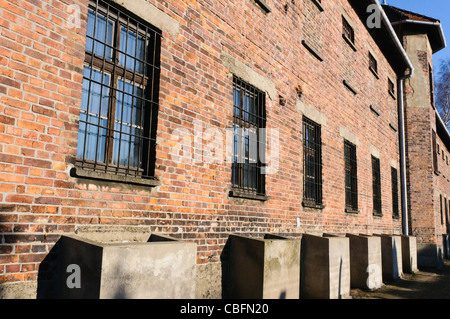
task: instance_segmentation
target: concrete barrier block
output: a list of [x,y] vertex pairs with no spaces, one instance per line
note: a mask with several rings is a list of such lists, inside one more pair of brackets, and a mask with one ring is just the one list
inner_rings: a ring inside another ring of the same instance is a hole
[[382,287],[382,265],[381,242],[381,237],[347,234],[350,242],[350,263],[351,283],[351,287],[356,288],[373,290]]
[[[58,298],[97,299],[188,299],[195,298],[196,244],[176,240],[169,237],[152,234],[147,242],[102,243],[75,236],[62,236],[60,240],[61,252],[61,257],[59,261]],[[68,280],[77,281],[75,277],[69,278],[71,275],[75,276],[75,271],[71,274],[66,271],[71,264],[73,269],[78,269],[80,273],[80,286],[74,288],[67,285]]]
[[307,299],[330,299],[349,298],[350,294],[350,247],[348,238],[330,235],[325,235],[321,237],[315,235],[305,234],[302,236],[301,293],[301,297]]
[[241,299],[298,299],[300,291],[300,241],[272,235],[266,235],[263,239],[245,237],[236,235],[229,235],[230,247],[230,264],[229,268],[230,288],[230,298]]
[[403,235],[401,236],[402,242],[402,256],[403,272],[406,273],[414,273],[418,272],[417,255],[417,241],[416,237]]
[[382,254],[382,260],[383,280],[388,281],[397,280],[403,276],[402,253],[402,243],[401,236],[397,235],[374,234],[374,236],[378,236],[381,238]]

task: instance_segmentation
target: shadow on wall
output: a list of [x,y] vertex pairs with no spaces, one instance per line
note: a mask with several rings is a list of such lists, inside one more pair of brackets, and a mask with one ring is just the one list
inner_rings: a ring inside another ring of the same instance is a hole
[[61,242],[58,240],[39,266],[37,281],[37,299],[54,299],[58,297],[59,289],[57,284],[57,280],[61,275],[60,258]]

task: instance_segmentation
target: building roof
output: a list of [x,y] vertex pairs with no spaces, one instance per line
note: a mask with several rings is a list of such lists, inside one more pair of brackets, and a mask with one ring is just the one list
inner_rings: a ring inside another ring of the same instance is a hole
[[[390,21],[386,15],[379,1],[377,0],[349,0],[349,2],[365,26],[372,37],[379,47],[394,70],[398,75],[403,76],[406,70],[412,69],[412,65]],[[367,10],[369,5],[376,5],[381,13],[381,27],[369,28],[367,21],[373,13]]]
[[389,5],[382,5],[391,21],[391,17],[397,16],[394,21],[408,20],[423,21],[438,23],[440,23],[440,21],[436,19],[420,14],[409,11],[402,9]]
[[428,37],[434,54],[446,47],[446,42],[440,20],[416,13],[395,7],[388,5],[382,5],[385,12],[392,24],[398,31],[405,32],[427,33]]

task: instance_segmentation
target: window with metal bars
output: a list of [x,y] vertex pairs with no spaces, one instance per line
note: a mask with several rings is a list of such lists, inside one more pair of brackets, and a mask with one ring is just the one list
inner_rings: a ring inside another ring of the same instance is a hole
[[346,212],[358,212],[358,186],[357,171],[357,167],[356,146],[350,142],[345,140],[344,143],[345,170],[345,196]]
[[[445,207],[445,215],[448,219],[448,203],[447,198],[444,197]],[[442,216],[442,219],[441,224],[444,225],[444,216]]]
[[392,194],[392,201],[393,217],[398,219],[399,215],[399,204],[398,185],[398,171],[395,167],[391,167],[391,174]]
[[[443,207],[444,203],[443,202],[443,197],[441,193],[440,196],[440,212],[441,222],[442,226],[444,224],[443,215]],[[444,200],[445,202],[445,197]]]
[[354,31],[349,22],[343,17],[342,16],[343,28],[343,36],[349,41],[353,44],[355,43],[355,36]]
[[372,174],[373,180],[372,184],[373,188],[373,214],[376,215],[382,215],[382,208],[381,187],[381,179],[380,164],[380,160],[372,155]]
[[263,171],[266,146],[266,138],[265,134],[266,122],[266,98],[265,93],[235,76],[233,80],[233,134],[232,157],[232,196],[247,197],[257,199],[266,199],[265,194],[265,175]]
[[430,64],[429,65],[429,80],[430,96],[430,100],[433,107],[434,107],[435,102],[434,101],[434,83],[433,74],[433,70]]
[[377,61],[373,55],[369,52],[369,66],[372,71],[376,74],[378,73],[378,65]]
[[321,208],[323,204],[322,191],[322,169],[321,146],[321,126],[306,117],[303,117],[303,161],[303,174],[304,178],[303,205],[309,207]]
[[388,81],[388,90],[391,96],[395,98],[395,86],[393,82],[393,80],[392,82],[389,78]]
[[432,130],[432,140],[433,158],[433,166],[435,174],[439,175],[438,161],[438,157],[437,148],[439,146],[437,143],[436,134],[434,130]]
[[97,172],[97,177],[108,179],[120,176],[122,181],[127,181],[126,176],[141,179],[154,179],[155,140],[157,121],[159,88],[161,32],[152,26],[134,17],[117,6],[98,0],[89,3],[86,39],[86,43],[77,152],[77,167],[85,171]]

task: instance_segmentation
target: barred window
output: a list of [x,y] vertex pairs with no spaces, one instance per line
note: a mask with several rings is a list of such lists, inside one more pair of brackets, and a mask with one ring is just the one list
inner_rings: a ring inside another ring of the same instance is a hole
[[398,185],[398,171],[395,167],[391,167],[391,173],[392,193],[392,201],[393,213],[393,217],[398,218],[399,216],[399,204]]
[[430,96],[430,100],[433,107],[434,107],[435,102],[434,93],[434,83],[433,74],[433,70],[430,64],[429,65],[429,80]]
[[346,211],[355,212],[358,210],[358,190],[357,169],[356,146],[348,141],[344,141],[345,172],[345,195]]
[[438,161],[438,157],[437,148],[440,146],[437,144],[436,133],[433,129],[432,131],[432,140],[433,158],[433,166],[435,174],[439,174]]
[[372,155],[372,168],[373,184],[372,182],[373,188],[373,214],[376,215],[382,215],[382,209],[381,188],[381,181],[380,164],[380,160]]
[[161,32],[153,27],[124,12],[119,8],[102,1],[97,0],[89,2],[83,80],[77,151],[77,166],[84,170],[97,172],[102,177],[126,176],[142,178],[154,178],[155,140],[158,108]]
[[391,95],[395,98],[395,85],[389,78],[388,80],[388,90]]
[[304,173],[304,186],[303,205],[310,207],[318,207],[322,206],[322,169],[321,146],[321,126],[307,118],[303,116],[303,145],[304,149],[303,153]]
[[259,196],[265,196],[265,173],[262,171],[266,147],[266,139],[265,132],[266,124],[265,93],[235,76],[233,82],[233,123],[232,170],[232,182],[233,194],[239,196],[255,198]]
[[349,22],[343,17],[342,16],[343,26],[343,36],[353,44],[355,43],[355,36],[354,31]]
[[[448,217],[448,201],[445,197],[444,199],[445,203],[445,215],[447,219]],[[442,226],[444,223],[444,217],[442,217]]]
[[373,55],[369,52],[369,66],[372,71],[376,73],[378,73],[378,65],[377,61]]
[[[443,197],[441,193],[440,195],[440,212],[441,220],[441,224],[444,224],[443,215]],[[445,202],[445,197],[444,200]]]

